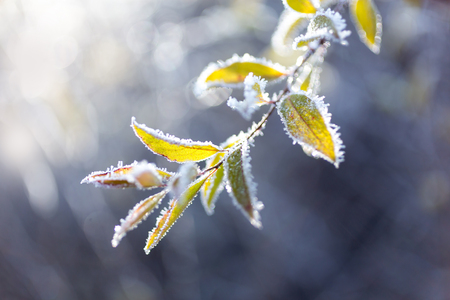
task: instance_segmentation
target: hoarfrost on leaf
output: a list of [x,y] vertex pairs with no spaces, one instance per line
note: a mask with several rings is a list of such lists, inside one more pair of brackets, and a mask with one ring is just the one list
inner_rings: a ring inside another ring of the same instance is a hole
[[163,169],[159,169],[152,163],[147,163],[145,160],[139,163],[135,161],[132,165],[123,166],[122,162],[119,162],[118,167],[112,167],[105,171],[95,172],[92,173],[82,180],[81,183],[91,183],[98,187],[115,188],[129,188],[150,189],[164,185],[173,174]]
[[334,164],[336,169],[343,160],[342,142],[337,131],[339,127],[330,123],[331,115],[328,111],[327,106],[323,101],[323,97],[313,96],[302,91],[290,94],[283,97],[278,104],[278,112],[285,126],[286,133],[297,143],[301,145],[306,154],[310,155],[316,158],[322,158]]
[[198,161],[202,161],[210,157],[219,152],[223,152],[223,149],[209,142],[203,142],[193,141],[189,139],[181,139],[164,133],[159,130],[149,128],[142,124],[138,124],[133,116],[131,126],[135,133],[139,138],[153,153],[166,157],[168,160],[181,163],[191,161],[197,162]]
[[219,61],[216,63],[210,63],[200,75],[194,85],[193,92],[197,97],[201,97],[209,88],[218,87],[240,88],[244,86],[244,81],[248,74],[252,72],[255,76],[259,76],[268,81],[276,81],[287,76],[289,72],[285,67],[279,64],[276,64],[264,58],[256,58],[248,54],[245,54],[241,57],[236,54],[233,57],[225,61]]
[[201,176],[185,189],[185,191],[178,197],[171,200],[167,209],[163,209],[160,216],[157,220],[155,228],[150,232],[145,246],[144,251],[148,254],[158,243],[165,235],[171,227],[176,221],[183,213],[185,209],[189,206],[205,182],[216,170],[211,170]]
[[302,66],[297,74],[299,74],[293,83],[290,90],[293,92],[298,92],[302,90],[309,93],[313,95],[317,95],[320,90],[320,75],[322,70],[320,66],[322,65],[324,57],[327,51],[326,47],[321,47],[312,55],[308,61],[301,64]]
[[168,191],[164,190],[143,200],[134,206],[129,212],[126,218],[120,220],[120,225],[116,225],[114,229],[115,233],[111,242],[113,247],[117,247],[120,242],[127,232],[134,229],[143,221],[148,217],[155,208],[157,208],[163,198],[164,198]]
[[307,31],[305,35],[301,35],[294,40],[294,49],[301,49],[309,45],[309,43],[317,41],[323,38],[333,41],[341,43],[343,45],[349,45],[345,39],[352,33],[348,30],[343,30],[347,27],[345,21],[340,14],[329,9],[325,11],[321,11],[316,13],[311,21],[308,26]]
[[[215,203],[219,195],[222,191],[224,187],[225,182],[224,164],[223,166],[223,162],[217,169],[217,171],[208,178],[205,182],[201,189],[200,195],[201,197],[201,201],[207,214],[210,215],[214,213]],[[245,139],[245,135],[246,134],[242,133],[238,136],[234,135],[230,137],[224,142],[220,145],[224,149],[229,149],[238,143]],[[225,153],[219,153],[214,156],[210,158],[206,161],[205,169],[211,168],[215,166],[221,162],[225,156]]]
[[254,112],[262,105],[270,103],[270,99],[267,92],[265,94],[265,87],[267,83],[265,79],[253,75],[253,73],[249,73],[244,82],[244,101],[238,101],[235,97],[230,97],[228,101],[227,100],[227,105],[234,110],[236,110],[241,114],[244,119],[249,120]]
[[250,221],[252,225],[258,228],[262,228],[259,212],[263,207],[263,204],[257,200],[256,193],[256,183],[253,182],[253,177],[251,173],[251,169],[249,151],[249,146],[246,140],[244,141],[241,146],[236,148],[227,158],[225,161],[225,168],[227,176],[227,190],[233,201],[236,205]]

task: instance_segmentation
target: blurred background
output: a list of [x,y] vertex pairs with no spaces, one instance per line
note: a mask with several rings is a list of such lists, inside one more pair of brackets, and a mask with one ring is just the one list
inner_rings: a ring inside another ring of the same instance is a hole
[[[192,82],[209,62],[249,53],[289,65],[295,58],[279,58],[270,49],[270,40],[283,7],[280,0],[93,0],[0,0],[0,299],[306,299],[450,299],[450,55],[450,7],[447,1],[375,1],[383,17],[383,38],[380,55],[374,55],[359,41],[347,13],[343,14],[352,33],[348,47],[331,45],[321,74],[322,91],[346,147],[345,161],[338,170],[325,161],[310,158],[286,136],[279,118],[273,115],[262,137],[258,137],[251,151],[253,176],[258,184],[258,197],[266,205],[262,213],[263,230],[256,230],[233,205],[225,192],[219,198],[214,215],[209,218],[197,198],[158,246],[147,257],[143,250],[148,231],[153,228],[158,211],[127,236],[116,249],[111,247],[112,230],[134,205],[152,193],[133,190],[104,190],[78,183],[92,171],[103,170],[122,161],[126,164],[145,159],[175,172],[178,166],[150,153],[134,135],[129,125],[133,115],[139,122],[183,138],[219,143],[252,125],[226,106],[223,96],[196,100],[191,91]],[[253,117],[258,121],[265,109]],[[273,92],[283,86],[271,86]]]

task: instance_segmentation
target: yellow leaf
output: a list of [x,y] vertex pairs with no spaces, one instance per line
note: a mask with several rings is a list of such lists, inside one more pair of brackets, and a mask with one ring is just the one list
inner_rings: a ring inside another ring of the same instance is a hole
[[303,92],[289,94],[283,97],[278,104],[278,112],[285,126],[286,131],[291,138],[297,143],[299,143],[307,154],[317,158],[322,158],[332,163],[337,167],[343,160],[342,143],[337,132],[338,127],[330,123],[331,116],[327,110],[327,105],[324,104],[322,98],[309,96]]
[[127,232],[136,228],[142,221],[146,219],[151,212],[156,208],[168,192],[168,190],[164,190],[143,200],[134,206],[129,212],[126,218],[119,221],[122,223],[114,228],[115,232],[114,236],[111,242],[113,247],[117,247],[122,238],[126,235]]
[[253,178],[251,174],[251,170],[249,153],[247,141],[244,141],[241,146],[235,149],[227,158],[225,164],[225,168],[228,180],[227,189],[234,202],[237,206],[250,221],[252,225],[258,228],[262,228],[259,212],[263,207],[262,203],[257,200],[256,195],[256,185],[253,181]]
[[118,167],[114,168],[114,167],[106,171],[94,172],[82,180],[81,183],[92,183],[98,187],[115,188],[130,188],[149,189],[162,186],[169,179],[173,176],[173,174],[162,169],[157,168],[154,164],[150,164],[145,161],[139,163],[135,162],[130,165],[122,166],[120,162]]
[[283,0],[285,7],[293,10],[300,13],[307,14],[313,14],[317,11],[316,10],[315,6],[308,0]]
[[375,4],[372,0],[350,0],[350,14],[360,37],[361,41],[374,53],[378,54],[380,50],[382,31],[382,19]]
[[200,97],[208,89],[212,87],[243,87],[245,79],[249,73],[253,73],[255,76],[259,76],[269,81],[273,81],[284,77],[288,74],[288,70],[284,67],[278,64],[275,64],[263,58],[256,58],[248,54],[241,57],[235,54],[233,57],[225,61],[219,61],[216,63],[211,63],[200,75],[194,87],[194,92],[197,97]]
[[164,134],[160,131],[149,128],[144,125],[137,123],[133,117],[131,125],[135,133],[146,146],[154,153],[166,157],[168,160],[181,163],[191,161],[195,162],[204,160],[216,154],[223,151],[220,147],[216,146],[209,142],[196,142],[186,139],[180,139],[176,137]]
[[295,38],[299,35],[301,31],[307,27],[310,20],[310,17],[303,15],[291,10],[285,10],[280,17],[279,22],[277,28],[272,36],[272,47],[278,55],[286,56],[290,55],[293,51],[292,44]]
[[150,232],[144,249],[147,255],[152,250],[165,235],[171,227],[182,214],[189,204],[190,204],[205,182],[216,170],[213,170],[208,172],[200,177],[190,185],[188,187],[180,196],[178,199],[173,199],[170,203],[168,209],[163,210],[161,215],[157,220],[155,228]]

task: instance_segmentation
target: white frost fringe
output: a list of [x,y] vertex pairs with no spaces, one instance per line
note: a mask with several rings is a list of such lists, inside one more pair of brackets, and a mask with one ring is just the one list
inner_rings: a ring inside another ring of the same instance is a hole
[[[311,21],[308,26],[306,34],[301,35],[294,40],[293,47],[295,49],[301,49],[304,47],[297,47],[297,44],[302,41],[309,41],[312,43],[317,42],[319,39],[324,38],[340,43],[343,45],[348,45],[348,43],[345,39],[352,33],[348,30],[344,30],[346,27],[346,22],[339,13],[331,10],[330,8],[325,11],[321,11],[316,13]],[[336,31],[337,38],[334,34],[330,33],[330,27],[314,28],[317,25],[315,21],[319,16],[323,16],[329,19],[332,24],[331,29]],[[310,47],[314,48],[315,44]]]
[[[262,227],[259,211],[264,208],[264,204],[258,200],[256,196],[257,184],[253,181],[253,177],[251,173],[251,163],[250,165],[251,158],[249,155],[249,144],[245,140],[241,146],[242,158],[242,165],[245,184],[249,192],[249,195],[253,210],[253,217],[252,219],[246,210],[241,206],[237,200],[234,195],[229,182],[227,182],[226,188],[234,203],[249,220],[252,225],[259,229],[263,228]],[[226,173],[228,168],[225,168]],[[228,173],[226,176],[228,177]]]
[[[267,84],[267,80],[258,76],[254,76],[253,73],[249,73],[244,82],[244,101],[238,101],[235,97],[230,97],[227,102],[227,105],[234,110],[238,111],[245,120],[250,120],[253,113],[262,105],[269,103],[270,99],[269,98],[268,93],[265,93],[265,88]],[[260,95],[255,88],[255,84],[260,88]]]
[[[256,63],[269,67],[278,71],[278,72],[287,74],[288,72],[286,68],[278,63],[274,63],[269,60],[265,58],[256,58],[247,53],[241,57],[235,54],[229,59],[225,61],[220,61],[220,60],[215,63],[210,63],[202,72],[194,85],[193,90],[194,93],[197,98],[201,97],[204,92],[209,88],[218,86],[222,87],[237,88],[242,88],[244,85],[244,83],[234,83],[232,84],[221,81],[217,81],[207,82],[207,78],[214,72],[220,69],[226,68],[233,64],[238,63],[243,63],[247,62]],[[283,75],[280,79],[284,78]]]
[[[202,146],[210,146],[214,147],[219,150],[224,150],[219,147],[215,145],[210,141],[206,142],[194,141],[190,139],[181,139],[172,135],[168,134],[164,134],[161,130],[155,129],[150,128],[143,124],[136,123],[135,117],[132,117],[131,126],[136,135],[141,139],[134,128],[135,126],[146,132],[148,134],[160,140],[162,140],[173,145],[178,145],[187,147]],[[155,152],[150,148],[146,145],[149,150],[155,154],[162,155]],[[169,160],[168,158],[165,159]]]

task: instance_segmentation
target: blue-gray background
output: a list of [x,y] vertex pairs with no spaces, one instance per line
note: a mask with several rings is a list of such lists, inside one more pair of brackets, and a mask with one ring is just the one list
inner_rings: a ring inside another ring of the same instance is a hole
[[346,147],[345,161],[338,170],[328,163],[308,157],[287,137],[277,116],[271,117],[263,137],[258,137],[251,151],[254,178],[258,185],[258,198],[266,205],[262,213],[263,230],[254,229],[223,192],[212,217],[208,217],[197,198],[158,246],[147,257],[142,250],[158,212],[126,236],[117,249],[110,246],[114,227],[133,205],[150,194],[132,190],[101,190],[78,182],[92,171],[103,170],[122,161],[127,164],[145,159],[175,171],[177,166],[151,154],[134,135],[129,125],[133,115],[139,122],[183,138],[219,143],[251,125],[217,99],[196,100],[189,89],[192,81],[209,62],[231,57],[235,53],[265,56],[286,64],[294,58],[277,58],[270,50],[270,39],[282,9],[281,1],[183,0],[6,0],[0,1],[0,299],[321,299],[449,299],[450,267],[450,58],[450,6],[444,1],[376,1],[384,22],[381,54],[375,56],[359,41],[352,23],[348,47],[331,45],[322,74],[322,91]]

